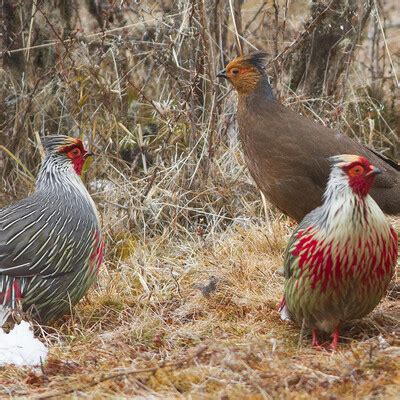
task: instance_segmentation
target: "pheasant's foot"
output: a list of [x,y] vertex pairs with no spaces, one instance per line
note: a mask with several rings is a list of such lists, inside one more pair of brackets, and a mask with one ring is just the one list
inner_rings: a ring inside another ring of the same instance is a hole
[[312,347],[313,347],[318,350],[323,350],[323,348],[319,342],[318,337],[318,332],[316,328],[313,328],[312,331]]
[[332,341],[328,347],[328,350],[333,352],[336,351],[337,346],[339,341],[339,327],[337,327],[334,331],[331,336],[332,336]]

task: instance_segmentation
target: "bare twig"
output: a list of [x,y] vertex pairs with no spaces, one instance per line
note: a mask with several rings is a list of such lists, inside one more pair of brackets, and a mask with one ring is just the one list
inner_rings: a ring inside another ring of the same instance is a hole
[[[236,21],[235,13],[235,9],[233,5],[233,0],[229,0],[230,9],[231,13],[232,20],[234,28],[237,45],[237,47],[239,55],[243,55],[243,50],[241,40],[241,36],[240,36]],[[240,18],[240,4],[236,2],[236,10]]]
[[287,46],[286,46],[284,50],[280,52],[277,56],[270,60],[268,64],[270,64],[274,63],[288,53],[292,52],[302,41],[306,36],[310,34],[313,29],[317,26],[319,22],[327,11],[328,11],[335,0],[331,0],[331,1],[325,9],[321,11],[319,15],[298,35],[296,39]]
[[395,79],[396,85],[399,89],[400,86],[399,83],[399,79],[398,79],[395,66],[394,66],[390,50],[389,50],[384,30],[379,12],[379,10],[376,1],[374,0],[375,11],[376,13],[376,17],[378,21],[379,27],[381,32],[385,47],[389,60],[394,79]]

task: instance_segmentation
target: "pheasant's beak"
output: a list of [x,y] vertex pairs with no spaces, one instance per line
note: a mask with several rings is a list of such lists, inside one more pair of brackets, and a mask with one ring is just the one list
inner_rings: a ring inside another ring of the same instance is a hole
[[382,173],[382,171],[378,168],[374,166],[372,166],[372,169],[365,175],[369,176],[372,176],[377,175]]
[[94,153],[90,151],[85,154],[85,159],[89,157],[93,157],[94,155]]
[[218,72],[218,74],[216,76],[220,78],[224,78],[226,79],[228,78],[227,75],[226,69],[225,68]]

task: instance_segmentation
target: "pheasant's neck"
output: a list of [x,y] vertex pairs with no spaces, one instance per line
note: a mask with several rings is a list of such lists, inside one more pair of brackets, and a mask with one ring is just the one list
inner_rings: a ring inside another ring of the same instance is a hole
[[271,101],[275,101],[276,99],[275,97],[267,75],[263,74],[258,81],[256,85],[249,90],[243,91],[238,91],[239,104],[246,104],[247,107],[251,107],[258,106],[260,102]]
[[320,209],[320,215],[318,223],[324,234],[343,241],[364,238],[372,234],[387,234],[389,227],[389,223],[381,210],[371,196],[359,196],[355,194],[347,184],[343,184],[330,182],[324,195],[324,202]]
[[94,203],[79,175],[75,171],[72,164],[68,162],[55,162],[49,158],[45,159],[39,172],[36,184],[36,192],[42,193],[46,196],[50,196],[60,199],[64,198],[66,201],[73,202],[78,207],[90,208],[94,213],[97,219],[98,219],[97,211]]

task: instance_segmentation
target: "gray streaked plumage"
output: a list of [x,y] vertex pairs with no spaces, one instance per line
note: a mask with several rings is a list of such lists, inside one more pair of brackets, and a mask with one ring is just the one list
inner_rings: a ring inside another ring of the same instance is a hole
[[[102,237],[96,208],[79,175],[87,153],[80,140],[64,136],[51,136],[44,139],[46,154],[37,179],[36,190],[31,196],[0,210],[0,304],[13,309],[19,300],[24,310],[31,310],[33,317],[43,322],[48,322],[58,318],[69,311],[84,295],[95,279],[102,257]],[[74,160],[71,151],[77,152],[76,147],[81,155]]]

